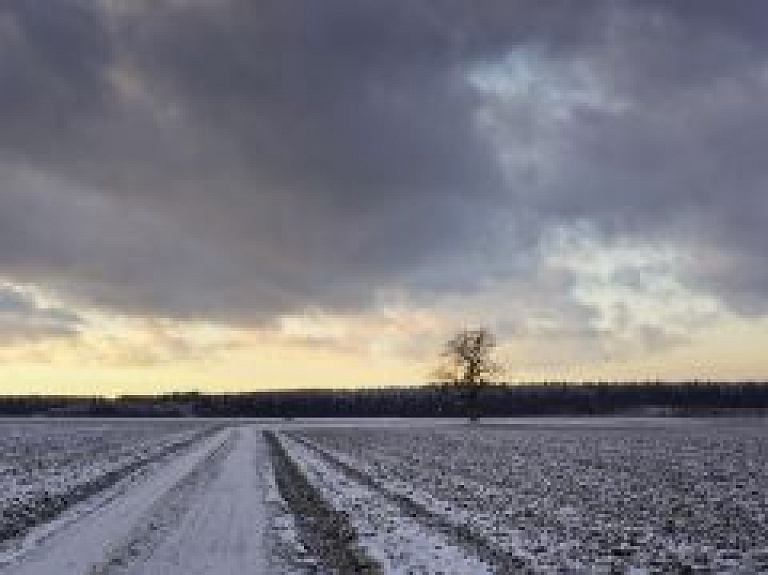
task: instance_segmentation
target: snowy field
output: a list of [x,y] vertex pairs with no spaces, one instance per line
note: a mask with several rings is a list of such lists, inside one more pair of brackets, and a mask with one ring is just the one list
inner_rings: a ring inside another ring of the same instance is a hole
[[108,487],[142,466],[195,440],[205,431],[205,425],[179,422],[125,422],[121,423],[73,422],[18,422],[6,421],[0,423],[0,542],[24,534],[28,529],[53,517],[66,508]]
[[331,422],[74,421],[0,422],[0,572],[18,575],[215,574],[340,574],[637,573],[768,573],[768,429],[764,420],[613,419],[494,420],[477,424],[395,420]]
[[688,424],[654,427],[626,424],[589,426],[583,423],[576,425],[547,424],[449,427],[412,429],[329,429],[304,431],[290,435],[316,456],[371,484],[388,497],[412,502],[421,515],[452,526],[476,547],[487,547],[502,557],[515,557],[519,566],[543,573],[561,570],[639,572],[665,570],[675,572],[689,566],[700,570],[768,572],[768,474],[768,436],[765,425]]

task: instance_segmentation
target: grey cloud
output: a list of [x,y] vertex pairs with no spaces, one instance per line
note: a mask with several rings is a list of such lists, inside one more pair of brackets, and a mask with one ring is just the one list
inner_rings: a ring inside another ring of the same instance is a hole
[[[753,0],[726,7],[720,2],[591,1],[379,2],[373,0],[161,2],[120,9],[117,3],[60,1],[9,3],[0,8],[0,271],[54,284],[89,301],[149,313],[254,320],[305,307],[365,308],[377,287],[404,287],[424,290],[481,290],[484,279],[534,268],[536,237],[550,225],[590,219],[608,233],[643,238],[659,235],[730,258],[727,274],[720,265],[682,271],[691,282],[707,286],[733,302],[765,299],[768,280],[739,263],[765,257],[766,111],[765,4]],[[546,70],[585,69],[601,93],[592,101],[545,101],[532,92],[500,103],[467,80],[470,72],[521,47],[534,49],[533,77]],[[477,128],[478,113],[493,109],[493,137]],[[503,173],[499,147],[519,160]],[[564,117],[550,118],[554,105],[569,107]],[[519,158],[536,156],[535,166]]]
[[78,132],[80,122],[91,116],[103,106],[107,93],[104,71],[111,58],[112,44],[95,7],[82,3],[32,1],[7,4],[0,8],[0,111],[3,147],[19,155],[54,152],[53,146],[64,144],[68,136]]
[[[421,40],[424,16],[401,7],[337,2],[320,11],[315,3],[231,3],[219,6],[167,4],[150,13],[119,15],[78,8],[66,17],[36,17],[45,24],[67,29],[37,36],[33,7],[21,13],[7,9],[19,32],[13,63],[4,66],[10,82],[34,73],[83,97],[71,106],[44,101],[45,86],[21,83],[29,98],[6,106],[5,123],[15,123],[23,137],[0,137],[0,146],[11,163],[22,157],[29,167],[49,173],[48,212],[64,211],[47,229],[27,211],[13,221],[0,261],[27,259],[56,274],[73,274],[84,284],[103,283],[118,296],[134,297],[136,305],[172,313],[231,314],[236,309],[249,316],[310,304],[334,306],[363,305],[373,288],[426,260],[431,254],[460,245],[463,239],[482,232],[483,213],[491,210],[503,187],[491,151],[473,130],[470,93],[457,76],[456,61],[446,57],[446,40],[434,33]],[[79,186],[111,199],[130,217],[132,206],[158,214],[174,231],[156,231],[157,247],[149,250],[147,237],[133,241],[120,217],[87,207]],[[59,45],[60,37],[84,31],[93,44]],[[27,191],[13,191],[9,182],[5,202],[31,201]],[[189,253],[189,239],[216,255],[209,258]],[[279,286],[281,304],[261,288],[265,283]],[[64,125],[39,119],[39,111],[64,118]],[[85,48],[93,50],[92,66],[80,66]],[[111,44],[102,47],[100,34],[110,34]],[[47,57],[42,63],[31,59],[38,51]],[[53,60],[56,47],[65,54]]]
[[510,181],[526,190],[526,200],[540,215],[543,222],[591,221],[608,237],[657,242],[665,240],[694,254],[694,261],[676,271],[692,288],[709,290],[723,298],[734,310],[751,314],[768,312],[768,283],[757,262],[768,257],[768,237],[763,223],[768,220],[768,155],[768,117],[763,103],[768,95],[768,58],[765,51],[765,36],[758,33],[767,12],[764,4],[744,2],[733,10],[719,3],[624,3],[593,41],[572,53],[565,53],[537,62],[546,70],[557,66],[588,71],[587,79],[601,90],[589,102],[564,94],[567,115],[554,119],[531,121],[552,116],[547,103],[524,97],[498,104],[495,129],[501,146],[523,158],[534,147],[537,161],[522,160],[512,167]]
[[63,307],[43,305],[32,296],[11,285],[0,284],[0,343],[7,343],[16,341],[56,337],[68,337],[75,336],[78,332],[78,328],[86,322],[77,312]]
[[86,304],[95,303],[138,312],[153,312],[194,317],[209,317],[218,311],[232,318],[232,309],[257,317],[263,312],[254,305],[254,290],[267,309],[280,309],[286,307],[290,292],[273,277],[264,279],[257,277],[239,261],[232,261],[224,246],[211,242],[159,214],[77,186],[59,178],[54,179],[27,168],[9,168],[0,164],[0,174],[7,186],[0,215],[0,263],[4,272],[55,287]]

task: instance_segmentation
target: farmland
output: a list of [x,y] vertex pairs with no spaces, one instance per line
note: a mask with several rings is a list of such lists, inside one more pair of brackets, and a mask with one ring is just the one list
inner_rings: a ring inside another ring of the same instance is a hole
[[53,517],[67,507],[94,494],[115,483],[137,469],[198,439],[205,429],[201,426],[170,422],[160,423],[85,424],[65,423],[7,423],[0,424],[0,513],[0,541],[19,536],[30,527]]
[[703,420],[545,419],[481,423],[405,421],[303,423],[170,421],[10,422],[2,423],[2,540],[0,571],[20,575],[65,574],[239,573],[450,573],[461,575],[496,573],[745,573],[768,572],[768,540],[764,527],[768,519],[768,432],[763,421]]
[[764,528],[768,511],[768,478],[765,473],[768,439],[763,428],[725,427],[712,431],[709,427],[688,425],[681,427],[643,428],[623,427],[477,427],[400,430],[362,429],[312,430],[293,435],[305,445],[313,446],[315,455],[371,485],[389,499],[410,502],[420,517],[446,525],[469,542],[470,548],[489,548],[497,557],[512,558],[516,565],[545,573],[557,569],[586,570],[590,568],[651,570],[690,567],[768,569],[768,539]]

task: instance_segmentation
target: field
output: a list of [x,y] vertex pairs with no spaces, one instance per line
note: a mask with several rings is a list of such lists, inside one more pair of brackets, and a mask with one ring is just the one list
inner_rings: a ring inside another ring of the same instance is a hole
[[106,423],[73,423],[53,422],[13,423],[5,422],[0,427],[0,542],[24,534],[29,528],[54,516],[63,509],[100,491],[145,465],[198,439],[203,431],[202,426],[167,422],[110,424]]
[[552,419],[478,423],[405,421],[311,423],[164,421],[2,422],[0,469],[0,572],[28,575],[54,574],[335,573],[453,574],[518,573],[768,573],[768,475],[768,430],[763,420]]

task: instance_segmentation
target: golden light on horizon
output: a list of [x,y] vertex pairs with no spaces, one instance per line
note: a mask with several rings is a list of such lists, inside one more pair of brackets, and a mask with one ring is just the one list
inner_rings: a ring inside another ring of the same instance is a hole
[[[408,312],[403,309],[394,321],[362,316],[333,316],[314,312],[305,318],[293,316],[271,329],[258,331],[203,323],[188,323],[154,319],[107,318],[108,328],[92,324],[75,338],[57,338],[20,342],[0,348],[0,394],[140,395],[187,391],[234,392],[272,389],[337,388],[421,384],[427,381],[440,349],[440,329],[450,324],[425,313],[412,324],[429,328],[409,332]],[[501,343],[500,354],[508,369],[505,379],[513,382],[567,380],[573,381],[675,379],[759,379],[764,375],[765,362],[761,342],[768,338],[768,321],[759,322],[731,319],[686,341],[651,353],[601,357],[599,344],[573,340],[556,341],[533,337],[507,336]],[[388,333],[384,325],[399,326]]]

